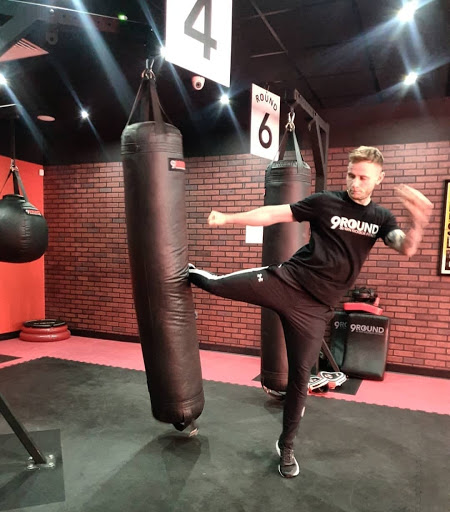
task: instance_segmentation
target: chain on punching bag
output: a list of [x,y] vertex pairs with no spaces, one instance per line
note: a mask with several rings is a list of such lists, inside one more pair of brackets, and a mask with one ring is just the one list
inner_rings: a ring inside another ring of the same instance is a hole
[[[305,198],[310,194],[311,180],[311,173],[309,165],[303,160],[295,134],[294,115],[290,113],[288,123],[280,145],[279,160],[271,162],[266,170],[265,179],[265,192],[264,205],[276,205],[293,203]],[[287,354],[282,326],[278,314],[268,309],[262,308],[261,313],[261,384],[266,391],[284,392],[287,388],[288,374]],[[308,242],[309,234],[309,227],[307,223],[294,223],[281,223],[264,227],[262,258],[263,266],[282,263],[287,260],[302,246]],[[295,160],[283,160],[288,139],[291,134],[293,138],[295,151]]]
[[0,261],[11,263],[25,263],[39,259],[46,251],[48,244],[48,228],[46,220],[38,209],[33,205],[29,201],[18,170],[13,159],[9,173],[5,183],[12,175],[14,187],[14,194],[6,194],[0,201]]
[[185,164],[183,160],[182,136],[178,129],[170,124],[163,122],[156,89],[155,76],[151,70],[146,69],[130,118],[140,100],[148,107],[151,99],[154,120],[130,124],[130,119],[122,134],[121,147],[124,177],[125,201],[129,255],[136,313],[145,366],[153,416],[160,421],[173,424],[179,431],[193,425],[194,420],[201,414],[204,404],[204,397],[193,298],[187,275],[188,264],[185,201]]

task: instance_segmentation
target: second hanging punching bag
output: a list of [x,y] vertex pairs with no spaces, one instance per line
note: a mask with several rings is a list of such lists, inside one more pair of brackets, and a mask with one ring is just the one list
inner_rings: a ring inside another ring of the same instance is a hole
[[156,89],[155,77],[151,70],[146,70],[130,118],[144,94],[144,103],[148,106],[150,97],[155,120],[128,124],[122,134],[121,147],[124,177],[125,202],[129,255],[136,313],[145,366],[153,416],[160,421],[173,424],[179,431],[194,424],[194,420],[201,414],[204,404],[204,397],[193,298],[187,275],[188,260],[185,197],[185,164],[183,160],[182,135],[174,125],[163,122]]
[[[309,196],[311,187],[311,171],[309,165],[303,160],[295,134],[294,115],[290,113],[288,123],[280,145],[278,161],[271,162],[266,170],[265,179],[265,190],[264,205],[277,205],[294,203]],[[262,307],[261,314],[261,384],[267,392],[283,392],[287,389],[288,373],[287,354],[282,326],[278,315],[271,310]],[[299,248],[307,243],[309,236],[309,224],[294,222],[292,223],[281,223],[264,227],[263,239],[262,262],[263,266],[282,263],[290,258]],[[289,136],[292,136],[295,150],[295,160],[283,160]]]

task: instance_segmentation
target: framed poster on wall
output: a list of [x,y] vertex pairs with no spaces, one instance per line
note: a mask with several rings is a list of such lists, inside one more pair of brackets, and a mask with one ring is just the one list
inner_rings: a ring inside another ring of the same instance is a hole
[[441,249],[440,260],[440,268],[439,270],[441,275],[450,275],[450,179],[445,181],[444,203],[442,223]]

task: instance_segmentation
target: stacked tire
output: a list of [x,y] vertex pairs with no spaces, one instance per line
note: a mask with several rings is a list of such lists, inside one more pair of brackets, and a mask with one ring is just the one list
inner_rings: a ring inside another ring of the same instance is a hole
[[29,342],[53,342],[65,340],[71,336],[71,334],[66,323],[63,321],[55,319],[43,319],[41,320],[36,320],[24,322],[19,337],[21,340]]

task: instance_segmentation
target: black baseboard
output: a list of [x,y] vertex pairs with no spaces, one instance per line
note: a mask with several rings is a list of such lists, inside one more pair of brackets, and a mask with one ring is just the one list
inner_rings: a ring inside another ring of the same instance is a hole
[[4,340],[13,339],[19,337],[20,331],[19,329],[19,331],[15,331],[7,333],[0,334],[0,341]]
[[121,341],[126,342],[139,343],[140,341],[138,336],[128,335],[124,335],[112,333],[107,333],[96,331],[87,330],[79,329],[73,329],[69,327],[70,331],[72,335],[77,336],[84,337],[110,340],[115,341]]
[[410,374],[449,379],[450,377],[450,370],[442,369],[436,369],[423,367],[409,366],[397,364],[393,364],[387,363],[386,370],[392,372]]
[[261,353],[260,348],[254,347],[240,347],[236,346],[220,345],[204,343],[199,344],[200,349],[214,351],[219,352],[234,353],[243,355],[260,356]]

